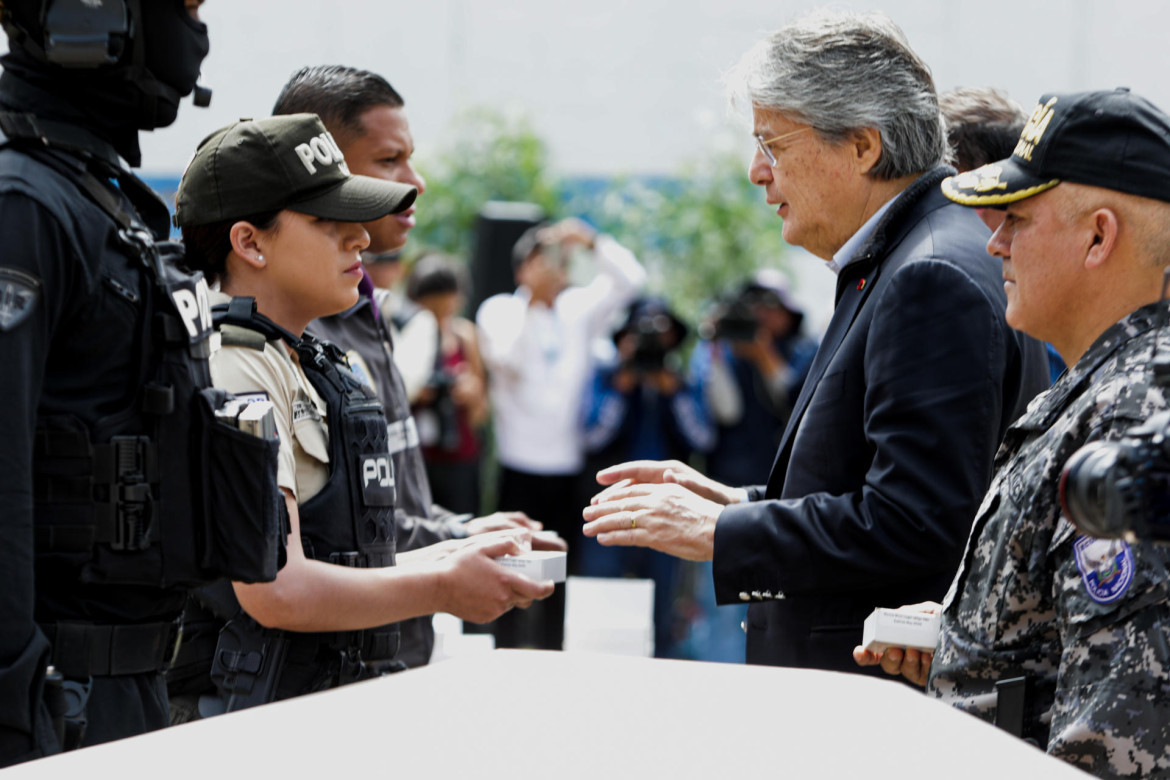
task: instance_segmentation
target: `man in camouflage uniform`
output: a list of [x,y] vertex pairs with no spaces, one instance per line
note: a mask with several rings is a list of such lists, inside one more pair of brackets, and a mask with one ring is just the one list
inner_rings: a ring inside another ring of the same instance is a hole
[[1170,357],[1167,304],[1160,302],[1163,268],[1170,263],[1170,117],[1127,90],[1041,97],[1011,158],[943,181],[944,194],[965,206],[1006,208],[1006,220],[989,241],[988,250],[1003,259],[1009,325],[1054,344],[1071,369],[1010,428],[996,459],[997,473],[976,517],[965,555],[942,607],[941,638],[934,654],[889,649],[881,659],[858,648],[854,658],[922,682],[928,671],[927,692],[984,719],[997,721],[996,682],[1027,676],[1031,689],[1023,732],[1052,754],[1102,777],[1143,777],[1170,772],[1170,550],[1146,541],[1130,542],[1086,537],[1063,516],[1058,492],[1067,458],[1088,441],[1117,439],[1170,404],[1170,382],[1160,384],[1153,371],[1155,353]]

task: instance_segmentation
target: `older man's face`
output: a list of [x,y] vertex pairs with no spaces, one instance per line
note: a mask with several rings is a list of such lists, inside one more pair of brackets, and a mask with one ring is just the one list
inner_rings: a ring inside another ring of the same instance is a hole
[[767,202],[778,207],[777,214],[784,220],[782,236],[787,243],[802,247],[826,261],[864,224],[871,181],[856,165],[853,147],[847,144],[834,146],[823,141],[815,131],[795,132],[809,126],[794,121],[774,111],[757,107],[753,110],[754,132],[766,140],[789,133],[796,133],[769,146],[777,160],[775,166],[757,149],[748,171],[751,181],[765,189]]
[[1003,260],[1004,287],[1007,298],[1006,321],[1013,327],[1041,340],[1059,341],[1063,333],[1069,332],[1070,319],[1079,316],[1078,290],[1083,284],[1083,264],[1091,239],[1091,231],[1077,229],[1076,218],[1070,220],[1067,185],[1060,185],[1048,191],[1011,205],[1006,209],[1004,220],[988,242],[988,252]]

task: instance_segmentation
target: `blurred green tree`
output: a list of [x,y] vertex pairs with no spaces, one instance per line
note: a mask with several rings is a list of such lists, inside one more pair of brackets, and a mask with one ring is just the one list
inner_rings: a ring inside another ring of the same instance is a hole
[[433,157],[424,159],[419,165],[428,187],[419,211],[419,223],[414,232],[415,240],[426,247],[465,258],[470,257],[476,217],[484,204],[491,200],[526,201],[538,204],[553,218],[561,215],[564,205],[562,182],[549,171],[547,148],[525,117],[481,107],[468,110],[453,121],[451,135]]
[[621,177],[600,183],[564,181],[549,170],[547,147],[524,116],[506,115],[497,109],[475,108],[458,117],[447,140],[420,167],[428,183],[411,254],[427,247],[469,258],[476,215],[488,200],[519,200],[540,204],[552,219],[571,214],[584,217],[634,250],[650,272],[650,290],[666,297],[685,319],[695,322],[704,304],[729,285],[761,267],[782,267],[785,248],[774,212],[763,203],[762,193],[746,178],[747,151],[708,151],[670,177]]
[[782,267],[785,248],[774,212],[763,203],[762,193],[746,176],[746,156],[735,152],[710,152],[697,162],[684,167],[676,176],[661,180],[616,179],[590,211],[587,204],[570,203],[570,211],[590,213],[599,227],[632,248],[650,271],[650,289],[665,296],[684,318],[695,322],[704,304],[728,286],[761,267]]

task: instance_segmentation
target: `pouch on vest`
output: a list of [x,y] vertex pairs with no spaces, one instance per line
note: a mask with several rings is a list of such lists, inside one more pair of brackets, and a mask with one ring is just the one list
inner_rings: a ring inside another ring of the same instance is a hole
[[224,422],[214,414],[222,406],[221,399],[229,394],[209,388],[200,392],[195,399],[200,422],[196,426],[201,499],[203,530],[207,542],[203,567],[210,571],[219,571],[232,580],[250,583],[273,581],[283,540],[280,532],[283,495],[277,484],[277,455],[280,441],[275,437],[261,437]]
[[[211,389],[208,361],[212,328],[207,286],[201,274],[184,271],[182,244],[158,240],[121,196],[91,173],[84,158],[51,153],[55,147],[76,151],[44,128],[30,148],[22,134],[1,143],[20,142],[22,151],[67,178],[114,222],[120,249],[138,262],[146,281],[136,317],[141,324],[138,373],[126,380],[139,389],[132,405],[97,421],[91,429],[72,416],[38,418],[34,451],[34,489],[37,553],[78,557],[84,561],[81,577],[85,582],[166,587],[200,585],[223,577],[250,582],[275,580],[282,540],[279,521],[283,498],[276,484],[276,446],[218,424],[213,410],[227,395]],[[123,196],[149,191],[143,183],[121,168],[105,172],[117,176]]]

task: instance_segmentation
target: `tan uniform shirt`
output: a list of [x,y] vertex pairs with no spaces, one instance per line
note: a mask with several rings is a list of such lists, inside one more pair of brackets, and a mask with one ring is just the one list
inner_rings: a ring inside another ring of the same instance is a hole
[[[312,387],[300,366],[290,354],[284,343],[269,341],[262,350],[244,346],[223,345],[212,353],[210,360],[211,377],[215,386],[246,398],[265,398],[273,403],[279,442],[277,485],[291,491],[298,504],[304,503],[323,487],[329,476],[328,425],[325,403]],[[222,293],[212,292],[212,304],[225,303],[231,299]]]

